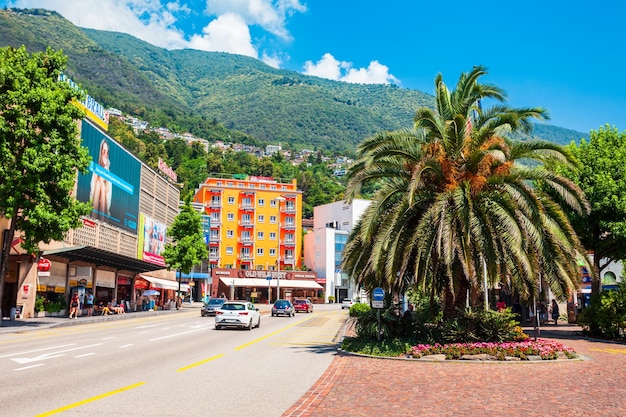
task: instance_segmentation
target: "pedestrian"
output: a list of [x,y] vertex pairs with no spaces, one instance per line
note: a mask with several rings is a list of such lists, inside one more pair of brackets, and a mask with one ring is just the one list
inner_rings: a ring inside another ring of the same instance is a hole
[[497,310],[500,311],[505,310],[507,307],[506,302],[501,298],[500,297],[496,304]]
[[540,324],[544,325],[543,324],[548,320],[548,312],[546,304],[542,301],[540,301],[539,306],[538,305]]
[[555,326],[556,325],[560,314],[559,313],[559,307],[555,299],[552,299],[552,318]]
[[[77,318],[77,313],[79,305],[79,300],[78,293],[74,293],[72,297],[70,302],[70,306],[69,319],[76,318]],[[74,317],[71,316],[74,315]]]
[[88,292],[86,298],[86,305],[88,316],[92,316],[93,315],[94,299],[94,295],[90,292]]

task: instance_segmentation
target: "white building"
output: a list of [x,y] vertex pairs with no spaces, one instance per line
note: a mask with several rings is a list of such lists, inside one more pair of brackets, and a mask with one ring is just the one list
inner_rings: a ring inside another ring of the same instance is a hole
[[350,233],[372,201],[360,199],[354,199],[351,205],[341,201],[320,206],[314,208],[313,230],[304,236],[304,259],[305,265],[318,274],[318,280],[325,288],[325,301],[328,302],[328,296],[334,296],[337,303],[346,298],[359,298],[365,302],[366,294],[357,293],[347,274],[341,271],[340,267],[344,249]]

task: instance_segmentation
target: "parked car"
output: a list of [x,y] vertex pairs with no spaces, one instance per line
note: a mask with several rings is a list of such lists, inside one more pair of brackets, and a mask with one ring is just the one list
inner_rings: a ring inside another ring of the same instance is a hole
[[278,299],[280,300],[276,300],[272,307],[271,312],[272,317],[280,315],[285,315],[291,317],[295,316],[294,305],[288,300],[282,299]]
[[250,330],[254,327],[260,327],[260,316],[259,309],[254,307],[253,303],[246,301],[226,301],[220,308],[216,310],[215,325],[215,329],[219,330],[225,327],[244,328]]
[[349,308],[347,309],[352,308],[350,307],[356,303],[351,299],[345,297],[342,301],[341,305],[342,309]]
[[301,312],[312,313],[313,311],[313,306],[310,300],[306,299],[295,299],[293,303],[295,310],[295,312]]
[[201,315],[202,317],[209,316],[215,316],[216,314],[216,310],[220,308],[227,300],[224,298],[210,298],[205,304],[201,310]]

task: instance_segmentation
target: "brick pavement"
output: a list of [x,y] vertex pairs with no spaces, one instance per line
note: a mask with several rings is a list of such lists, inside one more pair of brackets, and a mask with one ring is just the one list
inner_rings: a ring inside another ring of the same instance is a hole
[[543,327],[541,338],[554,340],[571,347],[585,357],[583,361],[508,362],[467,363],[458,361],[434,362],[369,358],[354,356],[338,352],[328,369],[303,397],[284,413],[282,417],[367,416],[384,417],[388,416],[453,417],[477,416],[570,417],[576,416],[605,417],[626,417],[626,345],[584,338],[577,331],[579,327],[563,325]]

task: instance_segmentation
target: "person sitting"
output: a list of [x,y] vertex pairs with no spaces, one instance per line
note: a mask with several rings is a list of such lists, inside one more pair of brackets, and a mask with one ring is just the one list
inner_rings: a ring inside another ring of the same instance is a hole
[[109,303],[105,306],[103,302],[101,300],[98,305],[98,309],[101,311],[103,316],[105,316],[111,314],[112,312],[110,308],[110,303]]

